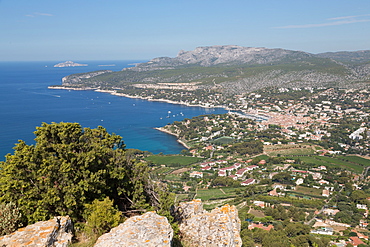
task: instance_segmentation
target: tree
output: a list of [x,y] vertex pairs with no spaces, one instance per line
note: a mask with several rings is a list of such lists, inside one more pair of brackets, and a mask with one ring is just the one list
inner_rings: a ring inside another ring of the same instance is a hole
[[131,156],[126,154],[121,136],[110,134],[101,126],[95,129],[83,128],[78,123],[55,123],[49,124],[43,123],[35,132],[36,145],[27,145],[23,140],[16,144],[14,155],[6,155],[6,161],[0,163],[0,202],[14,202],[20,209],[22,214],[26,216],[29,223],[48,219],[53,216],[62,215],[69,215],[74,220],[83,220],[84,204],[90,204],[96,199],[101,200],[108,197],[123,211],[153,209],[158,205],[160,199],[155,191],[155,187],[149,178],[149,169],[147,165],[136,161]]

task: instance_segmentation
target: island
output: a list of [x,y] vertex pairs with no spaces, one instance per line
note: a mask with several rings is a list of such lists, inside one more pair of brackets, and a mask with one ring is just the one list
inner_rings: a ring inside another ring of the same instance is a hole
[[56,67],[71,67],[84,66],[88,66],[88,64],[81,64],[70,61],[66,61],[66,62],[59,63],[53,66]]

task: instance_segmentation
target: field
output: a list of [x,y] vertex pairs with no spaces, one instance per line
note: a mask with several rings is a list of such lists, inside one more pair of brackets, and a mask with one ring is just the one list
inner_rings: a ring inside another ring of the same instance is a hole
[[280,155],[284,156],[295,155],[310,155],[315,154],[315,150],[316,150],[315,146],[307,145],[291,145],[287,144],[287,145],[282,144],[280,145],[265,145],[264,148],[265,153],[266,153],[270,156],[276,156]]
[[302,186],[296,186],[296,188],[294,192],[300,193],[305,195],[317,197],[317,196],[321,197],[322,191],[321,189],[311,188],[306,187]]
[[365,166],[370,166],[370,159],[363,158],[358,156],[347,156],[343,157],[340,157],[340,159],[347,161],[352,162]]
[[153,155],[148,157],[147,156],[146,160],[158,165],[177,166],[185,166],[199,162],[203,160],[203,159],[195,157],[191,157],[178,155],[164,155],[166,156],[160,155]]
[[[363,172],[364,167],[370,166],[370,160],[356,156],[338,156],[334,157],[322,156],[303,156],[298,158],[300,159],[300,160],[308,164],[314,164],[320,166],[322,166],[335,167],[335,166],[350,170],[359,174]],[[290,158],[294,159],[294,156]]]
[[236,188],[224,187],[222,188],[215,188],[211,189],[199,190],[198,189],[196,198],[199,199],[203,200],[201,201],[212,200],[216,199],[229,198],[236,197],[237,193],[236,192]]
[[329,163],[332,166],[338,166],[347,169],[349,169],[357,173],[362,173],[363,169],[363,166],[358,164],[347,162],[334,158],[323,156],[317,156],[317,158],[324,161]]

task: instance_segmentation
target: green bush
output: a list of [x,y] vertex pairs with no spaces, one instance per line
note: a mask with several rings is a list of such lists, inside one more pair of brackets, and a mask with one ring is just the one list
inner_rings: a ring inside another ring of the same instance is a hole
[[113,206],[113,202],[107,196],[103,201],[95,200],[90,204],[86,204],[85,216],[87,221],[85,226],[87,233],[93,234],[98,236],[109,231],[112,228],[118,226],[118,224],[122,222],[121,212]]
[[0,204],[0,236],[9,234],[17,230],[18,228],[22,226],[21,222],[21,218],[22,216],[18,208],[14,203],[10,202],[11,203],[4,204]]

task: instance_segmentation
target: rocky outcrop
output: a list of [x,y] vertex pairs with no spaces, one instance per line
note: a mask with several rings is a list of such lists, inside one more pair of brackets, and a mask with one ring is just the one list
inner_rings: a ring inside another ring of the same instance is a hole
[[180,221],[180,231],[183,243],[187,246],[223,247],[238,247],[242,245],[240,234],[240,220],[238,217],[237,209],[233,206],[226,205],[220,208],[216,208],[210,212],[203,210],[203,206],[201,200],[195,200],[185,203],[181,203],[176,210],[177,217]]
[[170,247],[173,236],[173,231],[170,224],[168,222],[167,218],[159,215],[154,212],[148,212],[140,216],[135,216],[128,219],[122,224],[117,227],[112,229],[110,232],[103,235],[99,238],[94,247],[113,247],[128,246],[137,247],[141,246],[164,247]]
[[0,246],[13,247],[33,246],[44,247],[67,247],[70,242],[71,244],[72,236],[72,223],[69,217],[65,216],[66,217],[56,217],[48,221],[38,222],[32,225],[22,228],[15,232],[11,234],[0,237]]

